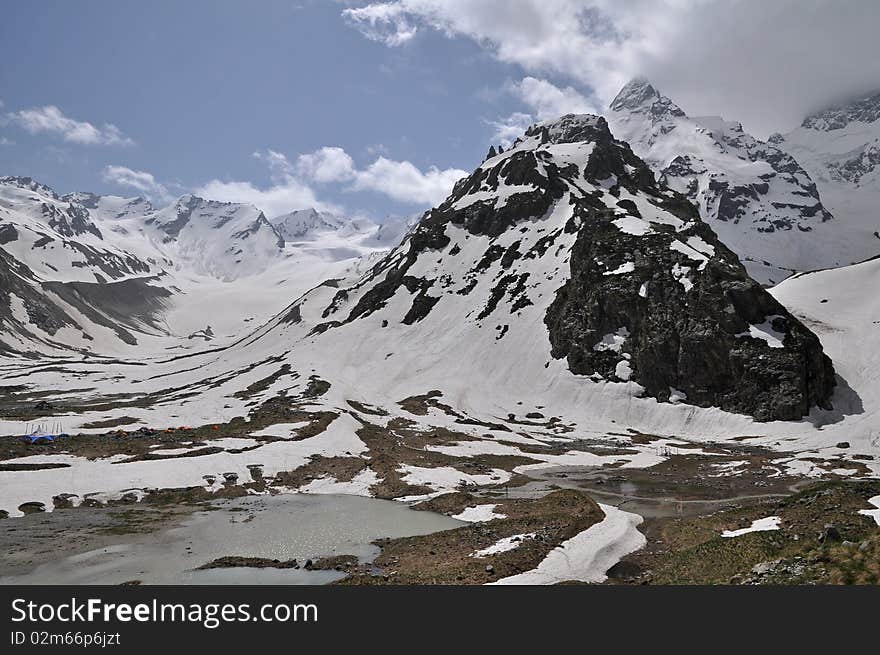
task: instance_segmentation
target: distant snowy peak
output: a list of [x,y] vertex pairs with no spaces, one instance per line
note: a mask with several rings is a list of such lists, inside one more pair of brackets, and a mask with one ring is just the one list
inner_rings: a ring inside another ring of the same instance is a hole
[[341,216],[327,212],[322,212],[312,208],[291,211],[275,218],[270,221],[283,239],[288,242],[294,241],[316,235],[317,233],[330,231],[335,232],[347,227],[357,228],[352,222]]
[[815,113],[807,117],[803,122],[801,127],[814,130],[827,131],[841,130],[852,123],[871,123],[880,120],[880,90],[866,97],[845,104],[837,105]]
[[685,195],[698,206],[703,219],[710,222],[724,242],[745,260],[750,273],[764,283],[778,282],[793,272],[852,262],[846,252],[841,253],[810,233],[834,218],[823,203],[813,180],[792,156],[773,144],[761,141],[746,132],[740,123],[716,117],[690,117],[644,79],[628,83],[610,105],[609,120],[614,136],[628,142],[636,153],[650,165],[662,183]]
[[165,233],[170,238],[177,238],[182,232],[201,233],[219,230],[230,233],[233,238],[247,238],[248,234],[255,233],[260,230],[273,235],[280,248],[283,246],[283,241],[261,211],[252,205],[208,200],[192,195],[184,195],[169,207],[159,211],[149,217],[146,222]]
[[207,200],[193,195],[184,195],[170,206],[151,214],[144,222],[162,242],[171,248],[177,262],[188,266],[198,273],[207,274],[227,281],[264,271],[275,259],[283,256],[284,240],[260,210],[251,205]]
[[62,199],[79,204],[98,216],[107,219],[122,219],[134,217],[145,217],[155,211],[153,205],[144,197],[127,198],[110,195],[101,195],[89,192],[73,192],[62,197]]
[[373,242],[380,247],[384,247],[391,248],[399,244],[402,239],[418,224],[421,214],[417,214],[406,216],[387,216],[378,226],[373,238]]
[[880,129],[880,92],[844,105],[839,105],[816,113],[804,120],[801,126],[783,135],[773,135],[770,140],[793,155],[808,171],[817,184],[824,201],[842,224],[841,228],[851,243],[852,254],[851,261],[860,261],[880,254]]
[[23,190],[27,190],[47,196],[53,199],[58,199],[56,192],[52,189],[44,184],[40,183],[29,177],[23,176],[0,176],[0,185],[15,187]]

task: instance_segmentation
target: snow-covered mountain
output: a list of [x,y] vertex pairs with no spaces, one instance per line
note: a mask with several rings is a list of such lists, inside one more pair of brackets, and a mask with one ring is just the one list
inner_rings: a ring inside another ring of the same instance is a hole
[[784,135],[772,135],[770,141],[789,152],[798,159],[815,181],[826,204],[863,246],[860,252],[862,260],[880,252],[880,91],[865,97],[818,112],[807,117],[800,126]]
[[361,256],[390,247],[371,243],[379,226],[338,221],[330,231],[316,230],[302,243],[287,243],[259,209],[249,205],[215,202],[187,194],[166,208],[156,209],[144,198],[124,198],[79,192],[63,196],[30,178],[0,177],[0,273],[4,281],[0,303],[5,329],[1,341],[5,351],[57,354],[70,349],[98,355],[132,355],[169,349],[197,348],[202,341],[235,336],[278,311],[292,294],[300,294],[328,277],[339,276]]
[[376,227],[371,222],[363,220],[353,220],[331,212],[319,211],[313,208],[308,208],[293,211],[279,216],[271,220],[272,224],[286,242],[293,242],[318,238],[323,234],[330,232],[334,233],[351,234],[366,232]]
[[662,95],[645,79],[636,79],[626,85],[611,104],[608,119],[614,135],[630,144],[634,151],[653,168],[660,182],[684,194],[699,207],[701,215],[718,234],[722,241],[741,257],[751,275],[765,284],[777,282],[794,272],[850,264],[870,255],[861,236],[849,230],[849,226],[831,211],[809,173],[799,163],[800,157],[793,157],[775,144],[761,141],[746,133],[740,124],[717,117],[689,117],[670,99]]
[[763,419],[796,419],[827,402],[834,384],[834,372],[815,336],[749,277],[734,253],[722,244],[685,197],[657,183],[650,169],[624,143],[613,138],[603,117],[571,115],[531,127],[508,151],[489,157],[472,175],[458,182],[448,200],[426,214],[400,246],[360,277],[315,288],[243,343],[233,358],[255,361],[286,343],[297,366],[334,383],[370,378],[372,390],[397,398],[433,389],[464,402],[473,395],[488,401],[480,389],[491,389],[492,403],[514,403],[534,388],[555,391],[561,403],[611,395],[652,397],[658,401],[720,407]]
[[[873,264],[794,276],[769,292],[755,281],[684,196],[658,183],[650,168],[596,116],[567,116],[532,126],[508,151],[493,153],[389,253],[361,258],[358,265],[298,295],[290,283],[271,288],[293,302],[236,341],[176,357],[168,355],[38,368],[25,362],[0,362],[7,377],[27,376],[29,388],[64,398],[87,385],[93,405],[64,420],[71,431],[103,431],[93,426],[236,425],[247,439],[272,438],[240,457],[229,452],[121,466],[105,461],[87,471],[111,471],[99,482],[73,485],[53,472],[41,478],[39,490],[7,495],[4,507],[13,512],[26,500],[51,505],[53,495],[203,485],[213,492],[232,471],[246,481],[250,467],[260,465],[266,478],[309,465],[308,487],[284,478],[279,489],[371,494],[410,500],[431,498],[459,489],[462,483],[501,485],[518,472],[588,466],[647,467],[664,461],[660,451],[674,441],[678,453],[693,453],[698,442],[767,448],[786,471],[838,475],[877,470],[877,366],[851,345],[858,339],[869,349],[878,337]],[[355,478],[341,477],[335,462],[361,466]],[[12,418],[0,425],[9,435],[24,430],[23,421]],[[107,402],[123,385],[129,397],[122,403]]]

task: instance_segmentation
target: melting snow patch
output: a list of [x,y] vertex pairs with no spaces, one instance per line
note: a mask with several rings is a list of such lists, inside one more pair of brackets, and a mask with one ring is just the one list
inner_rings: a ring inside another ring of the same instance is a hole
[[626,327],[622,327],[614,333],[604,335],[600,341],[593,346],[593,350],[598,352],[607,351],[620,352],[621,349],[625,341],[629,336],[629,332]]
[[537,533],[525,533],[503,538],[492,545],[486,548],[474,552],[470,556],[478,558],[487,556],[516,549],[522,544],[524,540],[534,538]]
[[535,569],[501,579],[491,584],[514,585],[540,584],[545,585],[568,581],[599,583],[607,578],[606,572],[626,555],[646,545],[646,538],[636,528],[643,520],[641,516],[620,510],[615,507],[599,504],[606,516],[603,520],[553,549]]
[[877,509],[871,509],[859,510],[858,514],[864,515],[870,517],[880,526],[880,495],[868,499],[868,502]]
[[766,319],[764,323],[757,325],[750,325],[749,330],[735,335],[738,337],[750,337],[763,340],[772,348],[783,348],[785,335],[773,329],[772,324],[775,319],[780,318],[777,314]]
[[730,531],[723,531],[721,536],[728,538],[737,537],[751,532],[772,531],[779,530],[781,521],[780,517],[774,516],[754,520],[749,527]]
[[635,264],[632,262],[626,262],[613,271],[607,271],[602,274],[606,276],[624,274],[633,272],[635,269]]
[[682,266],[677,263],[672,266],[672,276],[684,287],[685,292],[689,292],[693,286],[693,284],[689,277],[691,268],[687,266]]
[[497,519],[506,518],[506,515],[500,514],[495,512],[496,504],[484,504],[464,509],[461,513],[453,516],[452,518],[463,521],[472,523],[479,522],[485,522]]
[[692,236],[687,239],[687,245],[699,252],[712,257],[715,253],[715,247],[712,245],[707,243],[700,236]]
[[679,252],[692,260],[699,262],[698,270],[703,270],[708,262],[708,257],[694,248],[674,238],[670,244],[670,249]]
[[618,379],[625,381],[629,381],[632,373],[632,369],[628,360],[624,359],[617,363],[615,370],[615,374]]
[[297,491],[304,493],[319,494],[332,494],[366,496],[371,496],[370,487],[380,481],[377,475],[372,469],[366,468],[353,477],[351,481],[341,482],[332,477],[327,476],[316,479],[301,487]]
[[405,482],[412,485],[433,487],[437,489],[455,490],[462,484],[487,485],[504,483],[510,480],[512,474],[502,469],[494,469],[488,474],[468,474],[451,467],[421,467],[403,464],[398,468],[398,472],[402,474],[401,479]]
[[647,282],[646,282],[641,285],[641,286],[639,290],[638,295],[643,298],[647,298],[647,292],[648,286]]
[[630,215],[626,215],[612,221],[613,224],[624,233],[636,236],[644,236],[652,231],[652,227],[650,223],[640,218]]
[[670,391],[669,402],[675,404],[687,400],[687,394],[683,391],[670,387],[669,390]]

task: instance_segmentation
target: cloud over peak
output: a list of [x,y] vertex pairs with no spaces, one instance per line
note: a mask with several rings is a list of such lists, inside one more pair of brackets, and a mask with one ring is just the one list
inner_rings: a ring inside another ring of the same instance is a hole
[[[880,41],[876,34],[880,19],[880,2],[804,2],[800,0],[773,0],[759,3],[739,0],[387,0],[345,10],[346,19],[369,38],[394,47],[415,39],[420,31],[432,30],[450,38],[472,39],[500,61],[520,66],[525,74],[552,80],[559,91],[573,90],[596,110],[604,109],[628,79],[644,74],[691,115],[720,114],[740,121],[759,136],[795,127],[807,114],[842,99],[880,88]],[[535,85],[532,92],[548,92],[545,109],[553,107],[555,91]]]
[[153,200],[168,202],[173,198],[167,188],[156,180],[154,176],[148,172],[135,170],[124,166],[116,165],[108,165],[102,171],[102,178],[104,182],[118,186],[133,189]]

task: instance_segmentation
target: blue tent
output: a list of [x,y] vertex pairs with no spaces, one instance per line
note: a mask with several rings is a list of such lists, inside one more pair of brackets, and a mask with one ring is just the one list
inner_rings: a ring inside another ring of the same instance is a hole
[[43,431],[36,431],[24,437],[24,440],[30,444],[46,444],[53,443],[55,439],[55,436]]

